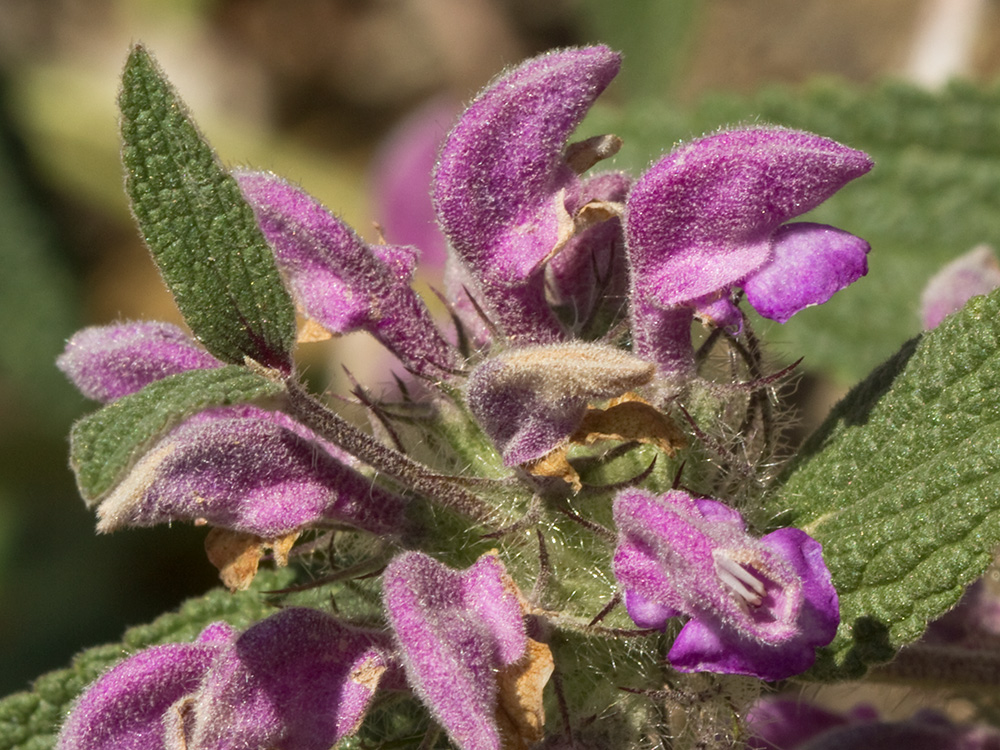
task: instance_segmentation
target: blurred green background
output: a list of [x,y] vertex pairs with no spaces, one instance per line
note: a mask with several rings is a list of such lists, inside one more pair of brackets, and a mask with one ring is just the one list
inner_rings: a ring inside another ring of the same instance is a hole
[[[131,223],[121,184],[115,107],[119,70],[131,42],[141,40],[155,53],[225,163],[265,167],[299,182],[371,239],[375,236],[368,190],[370,161],[393,125],[422,102],[443,94],[465,102],[502,67],[553,46],[602,41],[626,52],[624,68],[594,120],[635,129],[635,150],[618,164],[640,167],[673,141],[734,120],[752,119],[757,111],[786,113],[801,87],[819,77],[841,82],[812,90],[813,114],[826,94],[846,84],[856,101],[880,99],[879,81],[889,78],[936,82],[917,66],[922,29],[935,25],[923,0],[285,0],[0,0],[0,561],[0,694],[24,688],[40,672],[58,667],[83,646],[117,639],[126,626],[143,622],[216,584],[202,550],[204,530],[181,526],[97,537],[66,465],[66,435],[73,420],[91,407],[70,388],[52,364],[69,334],[85,325],[140,318],[180,320]],[[843,385],[918,330],[913,291],[943,258],[968,250],[970,238],[960,234],[908,268],[908,301],[853,368],[836,369],[836,351],[818,357]],[[1000,7],[970,0],[951,2],[952,14],[975,14],[975,35],[964,40],[964,57],[945,72],[988,83],[1000,66]],[[831,129],[845,128],[851,111],[843,96],[831,103]],[[865,304],[880,321],[888,314],[871,305],[880,292],[842,302],[841,311]],[[863,208],[837,203],[830,216],[856,218]],[[900,225],[870,224],[886,236]],[[942,187],[931,183],[921,189],[933,199]],[[863,347],[863,324],[849,333]],[[782,95],[767,94],[776,83],[787,87]],[[879,141],[869,116],[868,139]],[[937,107],[929,98],[913,106]]]

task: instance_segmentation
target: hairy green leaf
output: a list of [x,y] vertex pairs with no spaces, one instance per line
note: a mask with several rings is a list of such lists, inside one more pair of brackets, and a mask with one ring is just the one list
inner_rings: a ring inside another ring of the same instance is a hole
[[825,679],[860,676],[870,665],[890,659],[898,648],[918,638],[929,623],[956,604],[965,587],[985,571],[1000,540],[1000,373],[1000,294],[976,299],[933,331],[911,341],[855,389],[834,410],[823,426],[811,437],[768,507],[783,523],[801,527],[820,541],[841,602],[841,625],[833,644],[822,652],[813,675]]
[[184,105],[144,47],[135,46],[124,69],[120,104],[126,188],[136,220],[166,283],[196,337],[218,358],[240,365],[246,356],[264,364],[287,371],[295,334],[294,306],[276,267],[274,257],[234,179],[223,168],[186,113]]
[[280,385],[241,366],[231,365],[223,368],[183,372],[149,384],[142,390],[119,399],[77,422],[71,433],[70,463],[76,474],[81,494],[88,504],[93,504],[116,484],[142,452],[150,447],[152,441],[186,417],[210,407],[231,405],[275,395],[283,390]]
[[188,601],[176,612],[163,615],[150,624],[131,628],[125,632],[122,642],[88,649],[75,657],[70,667],[46,674],[37,679],[31,691],[14,694],[0,701],[0,750],[46,750],[54,745],[59,728],[73,701],[80,692],[103,672],[127,656],[139,650],[162,643],[192,641],[206,625],[223,619],[237,629],[243,629],[275,611],[262,597],[260,593],[286,586],[294,576],[288,569],[278,571],[260,571],[250,590],[233,594],[223,588],[215,589],[202,597]]

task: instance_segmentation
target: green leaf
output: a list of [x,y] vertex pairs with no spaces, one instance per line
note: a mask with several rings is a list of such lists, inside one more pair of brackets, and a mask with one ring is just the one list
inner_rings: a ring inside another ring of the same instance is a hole
[[812,676],[824,679],[860,677],[870,665],[890,659],[898,648],[920,637],[928,623],[955,605],[966,587],[985,571],[1000,540],[1000,342],[1000,292],[976,299],[933,331],[911,341],[855,389],[834,410],[818,432],[810,438],[767,508],[782,523],[801,527],[823,544],[824,556],[840,598],[841,624],[834,642],[822,652]]
[[276,267],[274,257],[234,179],[223,169],[187,114],[184,106],[144,47],[135,46],[125,67],[120,102],[126,188],[139,227],[166,283],[194,334],[214,355],[227,362],[241,364],[246,356],[266,365],[288,371],[295,334],[294,306]]
[[293,573],[286,569],[278,571],[260,571],[249,590],[233,594],[223,588],[215,589],[202,597],[187,601],[177,612],[163,615],[150,624],[132,628],[125,632],[122,642],[89,649],[76,656],[69,668],[49,673],[37,679],[31,691],[14,694],[0,701],[0,750],[46,750],[54,746],[59,727],[77,695],[104,671],[136,651],[163,643],[192,641],[207,624],[222,620],[241,630],[275,611],[261,596],[262,592],[284,587],[292,580]]
[[210,407],[231,405],[275,395],[282,391],[282,386],[241,366],[231,365],[223,368],[183,372],[149,384],[139,392],[120,398],[76,423],[71,433],[70,463],[76,474],[82,497],[92,505],[116,484],[138,456],[150,447],[152,441],[186,417]]

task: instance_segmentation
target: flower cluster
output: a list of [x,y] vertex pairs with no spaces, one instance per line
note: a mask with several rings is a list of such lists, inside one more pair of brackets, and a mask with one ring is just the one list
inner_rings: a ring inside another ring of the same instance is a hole
[[[868,243],[836,228],[793,220],[872,168],[869,156],[814,134],[773,127],[748,127],[716,133],[677,147],[637,179],[618,171],[588,172],[622,145],[613,135],[567,141],[618,71],[621,56],[604,46],[552,51],[501,75],[467,107],[440,148],[431,191],[438,222],[449,247],[448,298],[455,331],[443,330],[410,285],[418,256],[416,248],[368,243],[306,192],[271,174],[239,169],[232,174],[301,313],[334,335],[365,330],[406,368],[399,401],[384,403],[357,389],[378,427],[377,438],[346,421],[287,374],[247,361],[283,390],[266,401],[223,403],[175,418],[143,446],[111,488],[94,498],[101,531],[185,520],[215,527],[209,550],[231,588],[248,587],[266,546],[285,564],[300,534],[319,535],[331,550],[344,540],[366,560],[336,595],[355,602],[344,614],[293,605],[238,634],[218,622],[192,643],[159,646],[126,659],[87,689],[63,727],[59,748],[327,748],[361,728],[378,690],[409,696],[464,750],[526,747],[547,737],[594,737],[592,696],[653,691],[663,676],[604,675],[597,687],[573,689],[590,651],[573,645],[600,640],[616,665],[622,639],[666,640],[670,675],[697,672],[781,680],[804,672],[838,630],[839,602],[818,542],[799,529],[747,531],[748,493],[729,495],[730,475],[683,463],[750,452],[759,392],[769,387],[739,304],[744,297],[761,315],[782,322],[864,276]],[[71,340],[58,365],[85,395],[114,406],[168,381],[225,365],[179,329],[164,324],[129,323],[85,330]],[[696,317],[745,358],[750,383],[709,383],[691,337]],[[619,746],[647,733],[634,712],[621,712],[611,735],[591,741]],[[545,702],[559,706],[560,720],[546,723]],[[234,572],[233,557],[249,566]]]

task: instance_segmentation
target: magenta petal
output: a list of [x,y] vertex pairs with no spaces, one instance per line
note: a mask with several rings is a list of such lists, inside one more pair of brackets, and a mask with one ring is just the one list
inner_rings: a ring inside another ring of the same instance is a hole
[[761,542],[789,562],[803,583],[803,604],[799,617],[803,631],[808,633],[812,646],[823,646],[832,641],[837,631],[840,619],[839,600],[836,590],[833,586],[830,573],[823,560],[821,544],[802,530],[791,527],[777,530],[762,537]]
[[628,589],[625,594],[625,604],[628,615],[639,628],[658,629],[663,629],[669,619],[680,616],[682,612],[673,608],[645,598],[635,589]]
[[498,689],[495,671],[522,658],[527,645],[520,607],[514,591],[510,589],[502,563],[494,555],[485,555],[466,571],[454,570],[421,553],[410,552],[397,556],[386,569],[383,578],[383,596],[390,624],[397,638],[409,683],[460,750],[500,750],[501,742],[495,719]]
[[215,657],[228,641],[231,632],[224,623],[216,623],[208,628],[198,642],[190,644],[167,644],[146,649],[122,661],[91,684],[77,701],[62,728],[56,744],[57,750],[158,750],[167,748],[165,716],[176,701],[196,692]]
[[440,277],[447,255],[446,242],[438,227],[430,195],[432,175],[440,148],[458,113],[458,106],[449,98],[439,98],[425,104],[403,120],[380,147],[372,171],[372,188],[376,217],[388,243],[414,246],[420,249],[424,268],[435,269]]
[[811,738],[836,727],[844,726],[849,722],[846,717],[833,713],[803,700],[799,701],[779,698],[764,697],[755,704],[747,716],[747,726],[751,735],[748,740],[748,747],[754,750],[793,750],[801,746]]
[[742,315],[739,309],[727,295],[710,302],[706,302],[695,305],[696,316],[704,323],[713,325],[714,327],[721,328],[733,335],[737,335],[742,331],[743,323]]
[[180,425],[150,450],[98,508],[99,531],[111,531],[122,526],[150,526],[165,522],[205,520],[212,525],[272,539],[323,521],[347,523],[376,533],[393,534],[403,530],[404,500],[381,489],[342,461],[335,449],[320,441],[312,432],[282,414],[252,407],[206,411]]
[[408,248],[370,246],[308,194],[273,175],[254,172],[239,172],[235,174],[246,199],[253,209],[263,234],[274,249],[279,268],[288,279],[297,300],[306,314],[334,333],[341,334],[364,329],[384,345],[410,369],[419,373],[450,371],[457,367],[457,354],[441,335],[421,299],[409,286],[415,266],[416,252]]
[[980,245],[946,265],[930,279],[921,296],[921,311],[924,330],[929,330],[937,326],[948,315],[962,308],[974,296],[986,294],[1000,286],[1000,265],[994,252],[988,245]]
[[304,608],[288,608],[250,627],[215,661],[191,708],[195,715],[190,747],[235,750],[242,748],[281,748],[285,750],[326,750],[358,729],[382,676],[388,666],[388,639],[381,633],[353,628],[322,612]]
[[602,46],[555,51],[532,59],[499,77],[471,104],[447,138],[435,174],[434,201],[440,225],[451,244],[478,283],[484,305],[509,336],[539,342],[562,339],[561,329],[545,300],[543,259],[556,247],[561,217],[566,214],[565,200],[579,192],[579,178],[565,162],[562,152],[567,140],[593,102],[618,72],[621,56]]
[[627,237],[637,286],[664,306],[683,304],[736,285],[770,259],[770,237],[781,224],[818,206],[848,182],[870,171],[873,162],[866,154],[813,134],[775,127],[726,131],[682,146],[661,160],[639,179],[628,196]]
[[217,368],[223,364],[199,346],[178,327],[163,322],[134,322],[87,328],[79,331],[69,340],[63,354],[58,357],[56,364],[86,397],[103,402],[108,402],[140,390],[150,383],[188,370]]
[[809,306],[823,303],[867,273],[867,254],[870,248],[867,242],[851,234],[829,226],[803,222],[783,226],[775,234],[773,240],[773,257],[769,262],[742,282],[748,301],[762,316],[784,323],[797,312]]

